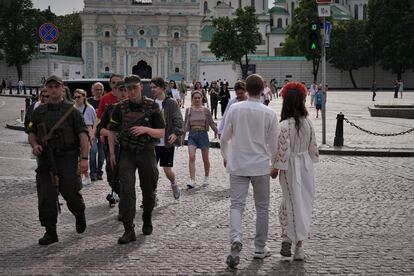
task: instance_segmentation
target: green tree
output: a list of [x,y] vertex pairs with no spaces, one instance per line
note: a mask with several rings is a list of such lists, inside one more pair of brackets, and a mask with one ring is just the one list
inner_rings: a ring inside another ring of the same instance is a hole
[[[314,81],[316,81],[320,63],[321,55],[320,47],[316,50],[312,50],[309,45],[309,37],[311,33],[311,25],[319,22],[318,12],[317,9],[317,5],[315,0],[301,0],[299,6],[295,9],[293,21],[290,25],[287,31],[287,38],[282,51],[282,55],[301,55],[305,56],[307,60],[313,60],[313,68],[312,73],[314,77]],[[318,34],[319,42],[320,40],[320,35]]]
[[38,17],[38,12],[32,8],[33,4],[30,0],[17,0],[13,1],[4,1],[0,2],[0,49],[2,53],[2,57],[9,66],[16,66],[19,81],[22,79],[22,66],[30,61],[32,56],[37,49],[38,37],[37,26],[36,22]]
[[80,57],[81,55],[82,26],[81,21],[79,13],[73,13],[66,15],[57,17],[55,23],[60,33],[57,43],[59,44],[59,54],[70,56]]
[[353,76],[353,70],[359,69],[361,67],[372,65],[372,55],[371,44],[368,32],[368,25],[366,21],[356,20],[352,20],[350,21],[341,21],[332,28],[332,39],[329,58],[328,61],[335,67],[341,70],[348,72],[354,88],[358,88]]
[[[235,13],[236,17],[233,19],[226,17],[217,18],[213,20],[213,25],[216,29],[209,47],[211,51],[217,58],[234,62],[240,65],[242,72],[243,78],[247,78],[247,71],[249,63],[248,55],[255,53],[260,35],[258,29],[259,20],[255,12],[255,8],[252,6],[245,6],[247,7],[237,9]],[[243,58],[245,59],[245,63],[243,65]]]
[[413,37],[414,29],[414,0],[408,0],[404,1],[396,0],[369,0],[368,7],[369,22],[372,38],[373,46],[375,50],[375,55],[384,69],[389,70],[396,74],[398,79],[401,79],[402,74],[408,69],[414,69],[414,41]]

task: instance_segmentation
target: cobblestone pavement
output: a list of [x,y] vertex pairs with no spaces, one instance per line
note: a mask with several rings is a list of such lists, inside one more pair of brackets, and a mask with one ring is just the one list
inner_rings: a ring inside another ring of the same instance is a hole
[[[317,189],[310,240],[305,244],[306,262],[286,262],[279,257],[280,241],[280,229],[277,216],[281,193],[277,180],[271,180],[270,231],[268,245],[273,253],[271,257],[261,260],[253,260],[254,221],[255,215],[251,189],[248,198],[244,220],[244,241],[240,264],[237,270],[228,269],[224,263],[229,250],[228,235],[229,185],[218,148],[210,150],[211,167],[210,186],[201,189],[202,169],[201,153],[197,153],[197,187],[190,191],[184,191],[181,200],[174,200],[167,180],[161,171],[158,192],[161,204],[154,212],[154,234],[145,238],[141,233],[141,210],[137,212],[136,221],[137,241],[123,246],[117,244],[117,239],[123,232],[123,227],[116,219],[117,207],[109,208],[105,197],[109,190],[105,181],[95,182],[82,190],[85,198],[88,227],[84,234],[76,234],[74,218],[64,205],[58,224],[59,242],[47,247],[38,246],[37,241],[44,233],[38,221],[37,202],[34,174],[36,163],[30,154],[30,147],[23,132],[0,128],[0,197],[0,233],[0,275],[13,274],[84,274],[115,275],[126,274],[149,275],[315,275],[328,274],[351,275],[414,275],[414,165],[413,158],[391,158],[336,156],[322,156],[316,167]],[[188,179],[187,148],[179,148],[176,152],[174,169],[182,189]],[[0,108],[0,117],[8,119],[3,110],[10,106],[8,102]],[[137,197],[140,198],[139,187]]]

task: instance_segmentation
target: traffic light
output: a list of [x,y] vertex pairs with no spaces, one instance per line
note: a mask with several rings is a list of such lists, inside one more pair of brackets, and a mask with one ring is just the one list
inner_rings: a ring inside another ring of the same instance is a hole
[[310,32],[309,36],[308,45],[309,50],[317,52],[321,51],[320,50],[319,29],[319,24],[317,23],[312,23],[310,26]]

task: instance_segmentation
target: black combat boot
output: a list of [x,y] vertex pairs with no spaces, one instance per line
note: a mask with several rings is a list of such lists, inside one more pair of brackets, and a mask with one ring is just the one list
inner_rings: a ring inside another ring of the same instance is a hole
[[152,222],[151,217],[151,212],[143,212],[142,218],[143,220],[143,224],[142,231],[144,235],[151,235],[153,230]]
[[87,225],[86,224],[86,219],[84,213],[83,216],[76,216],[76,229],[77,233],[83,233],[85,230]]
[[134,229],[135,225],[133,223],[131,227],[131,225],[124,225],[125,231],[122,237],[119,238],[118,241],[119,244],[126,244],[132,241],[136,241],[136,235]]
[[58,238],[56,230],[56,225],[52,225],[54,226],[48,226],[46,227],[46,231],[43,237],[38,240],[39,245],[49,245],[53,243],[58,242]]

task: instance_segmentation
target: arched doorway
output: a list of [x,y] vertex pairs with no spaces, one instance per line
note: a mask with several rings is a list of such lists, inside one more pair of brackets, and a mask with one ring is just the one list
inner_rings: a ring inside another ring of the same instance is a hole
[[146,78],[151,79],[152,77],[152,67],[148,65],[145,61],[142,60],[138,62],[137,65],[133,66],[132,71],[133,74],[137,75],[141,78]]

